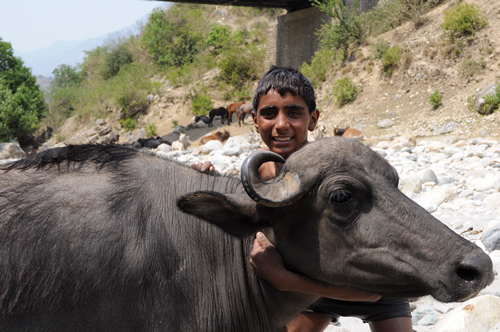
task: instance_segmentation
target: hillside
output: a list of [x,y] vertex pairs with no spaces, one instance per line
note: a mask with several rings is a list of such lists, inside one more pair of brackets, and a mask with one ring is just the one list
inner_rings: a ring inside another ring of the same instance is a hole
[[[432,136],[435,129],[449,121],[453,121],[460,124],[453,134],[461,137],[500,136],[500,116],[498,112],[484,117],[467,109],[467,98],[493,83],[500,81],[500,36],[497,32],[500,28],[500,2],[494,0],[484,1],[471,0],[467,2],[477,6],[488,16],[489,26],[478,32],[476,38],[463,47],[459,57],[455,56],[454,49],[447,41],[440,26],[443,21],[443,11],[455,2],[448,2],[428,13],[423,27],[415,29],[412,22],[380,36],[392,45],[399,45],[410,51],[410,62],[406,67],[400,67],[391,78],[382,78],[380,64],[376,62],[373,71],[370,75],[364,69],[369,61],[372,45],[362,48],[365,59],[359,59],[353,63],[349,74],[364,90],[354,102],[340,109],[332,105],[333,101],[330,93],[333,81],[342,75],[332,73],[328,80],[317,92],[323,112],[329,127],[361,125],[368,137],[379,136],[387,137],[406,134],[417,136]],[[482,57],[485,62],[485,68],[472,76],[466,77],[462,75],[464,60],[471,59],[479,62]],[[435,111],[428,102],[430,94],[437,89],[442,92],[444,104]],[[377,129],[377,122],[390,117],[396,124],[388,129]]]
[[[467,138],[485,136],[500,136],[500,112],[485,117],[467,108],[467,98],[493,83],[500,81],[500,36],[496,33],[500,28],[500,3],[495,0],[467,0],[482,10],[489,20],[489,26],[479,31],[475,38],[470,38],[457,45],[451,45],[442,33],[443,11],[455,3],[450,0],[425,15],[424,25],[417,29],[412,22],[379,36],[392,45],[397,45],[406,50],[404,61],[395,71],[391,77],[386,77],[382,73],[380,60],[373,60],[372,53],[375,40],[371,40],[355,53],[356,59],[340,68],[334,66],[327,76],[327,80],[316,89],[319,109],[322,113],[321,117],[327,126],[327,134],[331,135],[335,127],[355,126],[362,129],[368,140],[388,139],[400,135],[411,135],[415,137],[435,136],[435,129],[450,121],[456,122],[459,126],[447,136]],[[151,104],[147,113],[138,119],[141,126],[155,122],[160,136],[172,132],[173,124],[188,125],[192,118],[190,101],[187,97],[192,86],[173,87],[165,80],[158,78],[162,83],[162,88]],[[340,108],[336,106],[332,91],[334,80],[348,75],[362,90],[355,101]],[[207,72],[202,79],[204,85],[211,89],[215,107],[228,105],[217,91],[216,72]],[[437,89],[443,94],[442,106],[434,110],[428,102],[430,94]],[[64,126],[62,134],[69,137],[77,131],[86,129],[70,121]],[[240,128],[236,124],[226,128],[234,135],[254,128],[248,118],[246,124]],[[230,7],[222,7],[216,12],[225,11],[229,14],[220,19],[229,25],[236,24],[238,18],[230,14]],[[465,76],[466,64],[481,62],[485,65]],[[388,117],[396,123],[391,128],[378,128],[377,123]],[[117,115],[111,115],[107,121],[116,129],[120,129]],[[245,23],[249,25],[263,23],[256,20]],[[201,82],[193,82],[194,87]],[[454,50],[459,47],[460,53]]]

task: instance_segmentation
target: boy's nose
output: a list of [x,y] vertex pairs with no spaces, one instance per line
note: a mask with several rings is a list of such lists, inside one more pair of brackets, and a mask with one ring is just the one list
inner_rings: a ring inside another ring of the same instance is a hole
[[284,129],[288,128],[289,124],[288,119],[284,113],[283,115],[281,112],[277,115],[276,119],[275,124],[276,129]]

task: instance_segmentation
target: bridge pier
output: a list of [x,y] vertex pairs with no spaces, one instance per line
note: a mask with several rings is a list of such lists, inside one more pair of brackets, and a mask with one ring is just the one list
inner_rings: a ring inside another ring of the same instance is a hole
[[[332,22],[332,18],[315,7],[303,9],[272,18],[271,19],[268,26],[265,68],[267,69],[272,65],[293,67],[298,69],[304,62],[310,63],[311,58],[318,49],[319,45],[319,39],[315,32],[320,28],[323,23]],[[363,12],[370,10],[378,4],[379,0],[358,0],[359,9]],[[344,0],[344,4],[351,7],[354,6],[355,0]]]
[[331,22],[331,18],[326,14],[319,11],[319,9],[314,7],[296,11],[272,18],[269,23],[267,37],[265,69],[267,70],[271,65],[293,67],[298,69],[304,62],[310,63],[311,58],[318,49],[319,43],[318,37],[315,32],[324,22]]

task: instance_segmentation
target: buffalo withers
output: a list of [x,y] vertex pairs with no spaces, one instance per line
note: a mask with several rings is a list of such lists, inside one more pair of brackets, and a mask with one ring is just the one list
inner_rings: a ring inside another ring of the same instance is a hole
[[324,282],[350,286],[388,296],[416,296],[431,294],[441,301],[456,301],[471,297],[493,280],[492,262],[482,250],[453,232],[400,192],[396,172],[382,157],[358,142],[340,138],[330,138],[309,144],[288,159],[276,181],[264,182],[257,177],[258,165],[270,160],[281,161],[280,157],[269,152],[253,153],[242,169],[242,182],[235,178],[210,176],[159,158],[150,153],[119,146],[72,146],[46,151],[4,167],[0,175],[0,331],[276,331],[318,297],[292,292],[281,292],[256,277],[249,261],[255,231],[262,230],[274,241],[288,268]]

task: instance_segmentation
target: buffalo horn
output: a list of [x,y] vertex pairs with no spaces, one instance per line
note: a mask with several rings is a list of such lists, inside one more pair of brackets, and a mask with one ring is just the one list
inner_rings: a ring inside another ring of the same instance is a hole
[[258,151],[249,155],[245,160],[241,168],[241,179],[244,187],[247,193],[252,199],[261,204],[266,206],[273,207],[285,206],[291,204],[302,197],[301,182],[297,175],[286,170],[285,166],[272,182],[266,182],[261,179],[258,172],[259,168],[263,163],[272,161],[277,162],[284,163],[285,159],[276,153],[269,151]]

